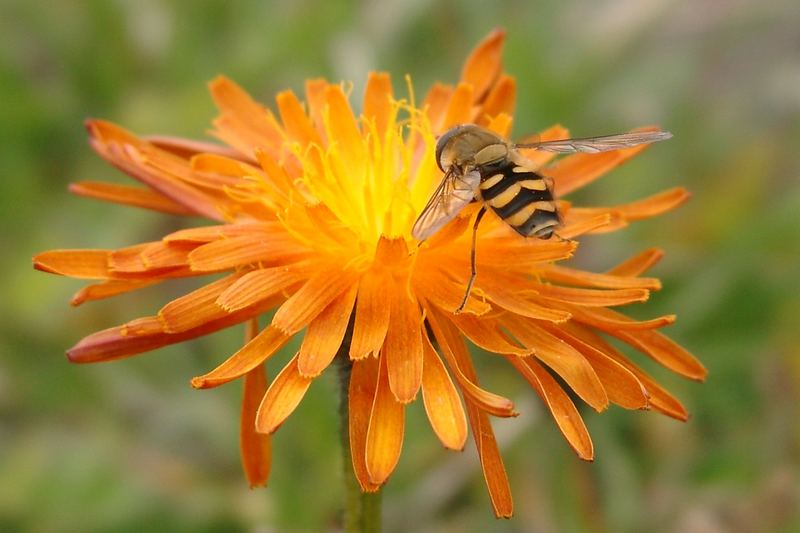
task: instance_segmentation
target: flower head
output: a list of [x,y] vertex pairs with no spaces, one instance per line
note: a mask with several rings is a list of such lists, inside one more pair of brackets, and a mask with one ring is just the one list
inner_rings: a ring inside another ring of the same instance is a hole
[[[515,80],[501,72],[502,32],[495,32],[481,42],[466,62],[458,85],[434,85],[419,105],[412,96],[396,99],[387,73],[369,74],[360,115],[352,110],[345,87],[318,79],[306,82],[305,106],[291,90],[276,95],[276,113],[256,102],[229,79],[219,77],[209,85],[220,114],[214,122],[214,135],[228,146],[167,137],[139,137],[109,122],[87,121],[91,146],[106,160],[140,182],[144,188],[83,181],[70,186],[76,194],[177,215],[204,216],[215,224],[176,231],[156,241],[114,250],[53,250],[34,257],[36,269],[97,281],[74,295],[74,306],[176,278],[224,274],[196,290],[167,303],[157,314],[89,335],[67,352],[72,362],[94,362],[127,357],[242,323],[250,324],[248,342],[215,369],[191,381],[196,388],[210,388],[245,377],[241,443],[245,469],[252,485],[265,483],[269,468],[269,436],[291,414],[309,387],[340,352],[352,362],[349,402],[351,452],[356,476],[364,491],[377,490],[391,475],[402,448],[405,406],[421,395],[431,426],[446,448],[461,450],[471,427],[496,515],[510,517],[512,506],[508,482],[488,416],[515,417],[513,402],[480,386],[465,339],[505,360],[529,382],[545,403],[568,442],[582,459],[593,459],[592,443],[576,408],[554,374],[598,412],[612,403],[630,409],[652,409],[681,420],[688,416],[680,403],[606,339],[614,337],[669,369],[692,379],[702,379],[706,371],[692,355],[657,330],[675,320],[671,315],[638,322],[611,308],[645,300],[660,281],[641,275],[662,256],[657,249],[646,250],[605,273],[592,273],[565,266],[583,235],[618,230],[630,222],[663,213],[682,203],[689,195],[680,187],[633,203],[610,207],[576,207],[560,199],[563,222],[558,239],[523,238],[494,215],[486,215],[477,235],[477,279],[462,313],[457,313],[470,273],[471,219],[477,207],[471,206],[422,245],[411,236],[412,225],[441,179],[434,154],[437,135],[458,123],[475,123],[508,136],[515,95]],[[541,173],[552,178],[559,199],[594,180],[642,150],[643,146],[603,153],[571,155],[554,162],[548,154],[524,151]],[[303,334],[302,346],[269,384],[262,365],[294,336]],[[271,323],[258,333],[251,320],[274,309]],[[567,130],[557,125],[540,133],[543,139],[566,138]]]

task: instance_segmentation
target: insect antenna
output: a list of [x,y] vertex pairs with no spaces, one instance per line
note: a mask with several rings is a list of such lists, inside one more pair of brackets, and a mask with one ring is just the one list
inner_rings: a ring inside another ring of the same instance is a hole
[[482,218],[486,211],[486,208],[482,206],[477,214],[473,224],[472,243],[470,257],[471,273],[463,299],[460,305],[454,313],[458,314],[462,312],[466,304],[470,294],[477,274],[476,257],[476,251],[477,229]]

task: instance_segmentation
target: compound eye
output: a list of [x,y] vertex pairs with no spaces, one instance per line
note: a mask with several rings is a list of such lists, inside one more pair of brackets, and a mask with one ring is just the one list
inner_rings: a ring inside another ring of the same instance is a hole
[[446,148],[455,135],[460,132],[461,126],[457,126],[450,129],[440,136],[437,142],[435,156],[438,167],[444,172],[449,165],[452,163],[451,158],[445,156],[446,161],[443,161],[443,157]]

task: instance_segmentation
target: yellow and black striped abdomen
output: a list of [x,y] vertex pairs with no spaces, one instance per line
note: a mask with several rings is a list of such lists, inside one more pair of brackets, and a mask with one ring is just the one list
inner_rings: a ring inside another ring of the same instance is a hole
[[489,165],[480,168],[481,175],[480,192],[481,199],[501,218],[524,237],[533,236],[546,239],[550,238],[560,221],[553,195],[544,178],[526,167],[519,166],[510,161],[505,161],[498,165]]

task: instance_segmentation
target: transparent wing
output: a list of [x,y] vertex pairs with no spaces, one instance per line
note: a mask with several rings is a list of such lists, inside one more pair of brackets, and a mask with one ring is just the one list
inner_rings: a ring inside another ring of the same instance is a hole
[[422,241],[428,238],[457,216],[460,211],[474,199],[475,191],[480,182],[480,174],[476,168],[463,174],[449,168],[439,185],[420,214],[412,229],[412,234],[415,239]]
[[614,135],[594,137],[557,140],[525,143],[515,145],[519,148],[531,148],[544,151],[559,153],[572,153],[576,152],[595,153],[630,147],[642,144],[647,144],[672,138],[672,133],[662,130],[648,131],[632,132]]

